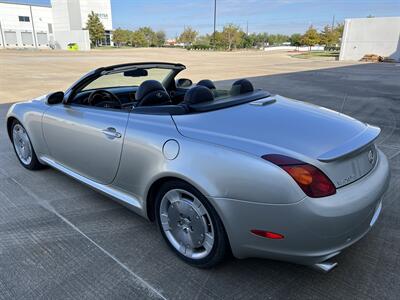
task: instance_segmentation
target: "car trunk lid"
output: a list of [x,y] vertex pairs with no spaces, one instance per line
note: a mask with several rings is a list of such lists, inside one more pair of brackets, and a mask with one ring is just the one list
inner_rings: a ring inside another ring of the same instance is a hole
[[372,143],[379,134],[380,129],[363,123],[340,113],[325,108],[286,98],[277,95],[266,98],[260,105],[260,100],[227,108],[202,113],[173,116],[178,130],[183,136],[210,142],[253,154],[260,157],[266,154],[284,154],[313,164],[320,168],[330,177],[337,187],[351,183],[368,173],[374,166],[376,159],[371,164],[369,156],[376,156],[376,150]]

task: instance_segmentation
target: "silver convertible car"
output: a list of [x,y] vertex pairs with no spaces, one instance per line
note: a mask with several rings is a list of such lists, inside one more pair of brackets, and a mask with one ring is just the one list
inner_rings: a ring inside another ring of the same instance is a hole
[[195,84],[189,79],[177,79],[177,75],[186,68],[181,64],[151,62],[126,64],[100,68],[85,75],[64,92],[57,92],[26,102],[14,104],[7,114],[7,129],[18,159],[25,168],[36,171],[46,165],[57,169],[122,203],[143,217],[156,222],[165,241],[178,256],[189,264],[200,267],[212,267],[232,253],[236,258],[261,257],[313,266],[327,272],[336,265],[333,257],[363,237],[376,222],[382,207],[381,199],[389,182],[389,167],[387,157],[374,145],[380,129],[334,111],[258,90],[246,79],[237,80],[228,90],[217,89],[211,80],[203,80]]

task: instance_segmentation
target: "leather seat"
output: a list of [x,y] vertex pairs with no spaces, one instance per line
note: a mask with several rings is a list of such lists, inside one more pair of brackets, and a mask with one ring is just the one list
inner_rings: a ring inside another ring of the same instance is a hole
[[230,91],[230,94],[233,95],[233,96],[251,92],[255,91],[254,90],[254,88],[252,84],[249,80],[245,79],[241,79],[234,82]]
[[150,106],[167,105],[172,104],[171,99],[169,95],[161,83],[155,80],[145,80],[139,87],[135,95],[135,98],[138,103],[137,103],[136,107],[143,106]]
[[209,88],[199,85],[201,86],[197,86],[193,87],[186,92],[184,99],[182,103],[182,104],[189,105],[199,104],[200,103],[212,101],[214,100],[214,96],[212,92],[211,92]]

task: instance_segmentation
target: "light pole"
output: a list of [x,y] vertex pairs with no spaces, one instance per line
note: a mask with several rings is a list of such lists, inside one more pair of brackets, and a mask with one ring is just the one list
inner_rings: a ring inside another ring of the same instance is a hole
[[216,48],[216,13],[217,5],[216,0],[214,0],[214,26],[213,37],[213,41],[214,51]]

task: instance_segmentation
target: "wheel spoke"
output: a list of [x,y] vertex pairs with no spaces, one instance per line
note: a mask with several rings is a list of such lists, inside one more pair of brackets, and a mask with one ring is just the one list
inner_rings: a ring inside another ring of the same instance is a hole
[[207,212],[202,203],[196,198],[193,202],[195,206],[197,209],[197,210],[200,214],[202,216],[206,214],[207,214]]
[[167,214],[161,214],[160,216],[161,224],[165,232],[166,231],[167,231],[171,230],[169,222],[169,219]]
[[167,197],[167,198],[172,205],[174,203],[181,200],[181,194],[177,191],[176,190],[168,192]]
[[186,252],[186,248],[185,245],[184,245],[181,243],[178,250],[183,254],[187,253]]
[[185,255],[189,257],[192,257],[193,255],[193,249],[189,247],[185,247]]
[[27,152],[26,148],[22,148],[21,151],[21,155],[23,159],[26,159],[27,157]]
[[214,243],[214,238],[210,233],[206,233],[204,242],[203,243],[204,248],[208,251],[211,251],[211,249]]

